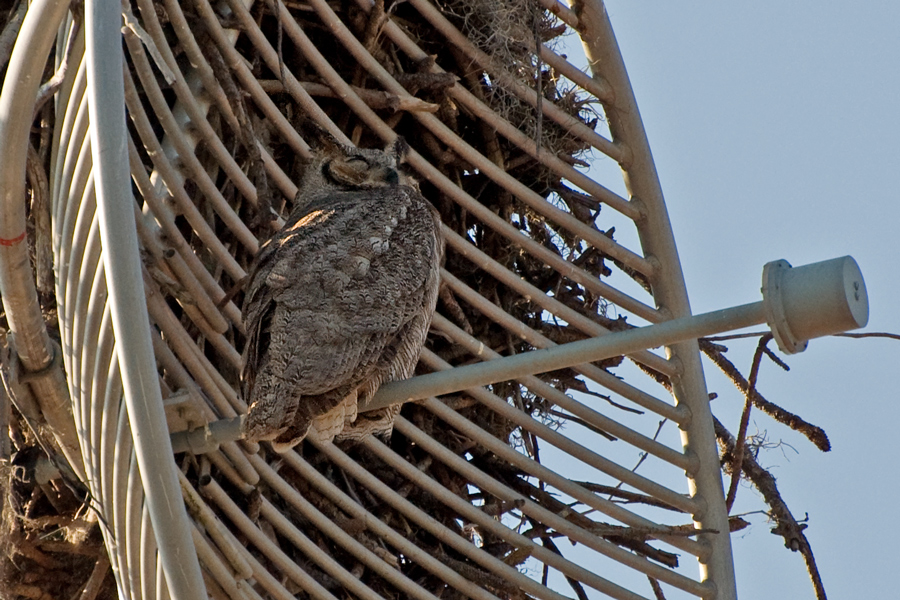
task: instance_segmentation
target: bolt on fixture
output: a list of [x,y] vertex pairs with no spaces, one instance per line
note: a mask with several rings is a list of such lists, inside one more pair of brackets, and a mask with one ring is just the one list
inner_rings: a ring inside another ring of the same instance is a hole
[[794,268],[785,259],[769,263],[764,267],[762,291],[766,310],[766,320],[780,349],[787,354],[802,352],[807,346],[808,340],[863,327],[868,322],[868,299],[862,274],[855,260],[848,256]]

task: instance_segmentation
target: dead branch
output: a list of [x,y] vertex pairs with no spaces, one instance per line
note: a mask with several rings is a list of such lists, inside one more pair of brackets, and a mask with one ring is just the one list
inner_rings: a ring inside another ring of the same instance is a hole
[[846,333],[834,334],[835,337],[843,337],[859,339],[868,338],[884,338],[900,340],[900,334],[896,334],[883,332],[874,332],[870,333]]
[[[831,445],[827,435],[823,429],[808,422],[796,415],[765,399],[758,391],[754,390],[752,396],[754,406],[770,416],[777,421],[804,435],[823,452],[830,451]],[[731,380],[738,389],[742,391],[748,389],[748,382],[735,366],[724,356],[723,352],[711,342],[705,339],[700,339],[700,348]]]
[[[377,110],[387,110],[393,113],[401,111],[412,112],[428,112],[433,113],[439,110],[440,106],[411,96],[403,96],[380,90],[367,89],[355,86],[350,87],[370,108]],[[340,98],[328,85],[310,82],[300,82],[301,87],[312,96],[331,98]],[[280,93],[285,91],[284,83],[276,80],[259,80],[261,87],[268,93]]]
[[753,404],[752,399],[755,389],[762,357],[766,349],[766,345],[773,338],[772,334],[766,334],[760,339],[753,359],[747,387],[745,391],[746,402],[741,417],[737,439],[731,462],[731,480],[726,499],[726,510],[729,514],[735,500],[740,478],[742,461],[745,453],[746,435],[750,413]]
[[[811,546],[803,532],[808,526],[796,520],[778,490],[774,476],[767,470],[759,465],[753,455],[746,455],[742,462],[742,469],[746,476],[762,495],[766,503],[770,508],[769,515],[776,523],[771,532],[782,537],[786,547],[803,555],[805,563],[816,593],[817,600],[827,600],[823,583],[817,567]],[[714,418],[715,433],[722,448],[723,460],[729,460],[735,449],[735,439],[719,420]]]

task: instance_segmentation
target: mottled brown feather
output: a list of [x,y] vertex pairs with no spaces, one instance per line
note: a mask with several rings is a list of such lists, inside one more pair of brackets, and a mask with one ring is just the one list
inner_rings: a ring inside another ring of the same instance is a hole
[[[411,377],[426,337],[436,301],[443,246],[437,212],[413,187],[402,185],[387,153],[369,150],[365,156],[374,180],[335,183],[328,173],[343,172],[335,168],[334,157],[319,161],[329,172],[307,176],[300,201],[307,201],[293,213],[281,231],[262,247],[251,269],[244,305],[244,317],[248,335],[243,357],[242,390],[250,409],[242,427],[245,439],[270,440],[281,450],[291,447],[310,434],[330,439],[344,422],[338,437],[355,438],[371,433],[389,433],[399,406],[356,417],[351,401],[367,402],[383,382]],[[354,158],[354,172],[359,170],[359,158]]]

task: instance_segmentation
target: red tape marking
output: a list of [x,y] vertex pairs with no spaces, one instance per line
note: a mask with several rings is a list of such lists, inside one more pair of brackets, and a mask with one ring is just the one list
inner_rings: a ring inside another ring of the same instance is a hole
[[8,239],[0,238],[0,246],[12,246],[22,241],[26,237],[26,232],[23,231],[20,235],[12,239]]

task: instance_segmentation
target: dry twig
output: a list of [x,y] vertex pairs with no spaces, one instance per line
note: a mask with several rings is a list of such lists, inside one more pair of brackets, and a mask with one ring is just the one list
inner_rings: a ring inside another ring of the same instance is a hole
[[[808,526],[796,520],[781,496],[774,477],[765,468],[761,467],[752,455],[745,455],[742,464],[743,472],[762,495],[770,509],[768,514],[776,523],[771,532],[782,537],[786,547],[795,552],[799,551],[803,556],[818,600],[826,600],[826,595],[810,543],[803,532]],[[727,460],[734,455],[735,447],[735,439],[719,420],[714,418],[714,425],[717,438],[722,448],[723,459]]]
[[[824,430],[806,421],[800,417],[765,399],[759,392],[754,390],[751,394],[754,406],[781,423],[803,434],[821,450],[826,453],[831,447],[828,437]],[[700,348],[731,380],[739,390],[743,391],[749,388],[748,382],[736,367],[724,355],[721,349],[706,339],[700,339]]]
[[747,389],[745,391],[746,401],[742,414],[735,448],[732,454],[730,484],[726,498],[726,510],[729,514],[735,500],[742,470],[742,463],[745,452],[746,435],[752,403],[752,399],[755,389],[762,357],[766,348],[766,344],[772,339],[772,334],[762,336],[760,340],[753,358]]

